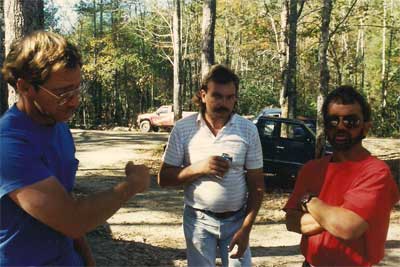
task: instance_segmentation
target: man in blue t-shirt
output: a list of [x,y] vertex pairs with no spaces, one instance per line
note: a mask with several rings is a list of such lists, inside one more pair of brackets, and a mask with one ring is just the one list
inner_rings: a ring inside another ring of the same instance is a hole
[[37,31],[13,43],[2,68],[3,77],[19,94],[19,101],[7,111],[0,120],[0,266],[94,266],[95,262],[85,238],[85,233],[95,228],[116,212],[124,203],[137,193],[142,192],[149,186],[149,173],[147,167],[130,162],[125,166],[126,179],[109,190],[76,200],[70,194],[74,185],[78,161],[75,157],[75,149],[73,139],[66,122],[73,114],[79,104],[81,76],[81,57],[76,47],[57,34],[41,31]]

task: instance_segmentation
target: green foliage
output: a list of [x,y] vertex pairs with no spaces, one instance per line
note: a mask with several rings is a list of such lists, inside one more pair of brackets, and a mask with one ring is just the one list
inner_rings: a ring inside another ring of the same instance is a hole
[[[95,9],[92,0],[81,0],[76,7],[80,19],[70,37],[80,46],[84,60],[83,80],[88,90],[84,102],[73,123],[87,127],[95,127],[99,125],[132,124],[138,113],[155,109],[159,104],[172,104],[172,66],[173,54],[171,37],[172,5],[167,1],[139,1],[97,0]],[[387,86],[386,109],[382,108],[382,30],[383,6],[381,0],[363,1],[335,0],[331,21],[331,37],[328,52],[328,61],[330,72],[330,89],[342,84],[354,84],[370,101],[373,112],[374,127],[372,133],[379,136],[399,136],[400,54],[399,30],[400,3],[394,1],[393,10],[388,7],[385,55],[385,63],[387,74],[384,79]],[[239,113],[248,115],[257,113],[266,106],[279,106],[279,98],[282,87],[282,73],[280,61],[283,52],[279,50],[282,0],[254,0],[250,4],[243,0],[217,1],[217,17],[215,33],[215,63],[223,63],[231,67],[241,78],[239,102],[237,108]],[[321,21],[320,15],[321,1],[313,0],[306,2],[298,21],[297,36],[297,115],[315,117],[317,113],[317,97],[319,93],[319,79],[320,71],[318,50]],[[182,53],[183,57],[182,92],[182,103],[185,110],[194,109],[190,100],[200,86],[202,1],[182,1]],[[49,9],[48,14],[56,12]]]
[[277,100],[276,90],[274,90],[271,86],[260,84],[242,83],[239,94],[239,98],[237,110],[239,114],[250,115],[255,115],[260,112],[260,110],[268,106],[275,107],[279,106],[279,102]]
[[56,32],[60,32],[59,23],[59,18],[57,14],[58,10],[58,9],[54,4],[53,0],[45,0],[44,3],[44,27],[47,31],[48,30]]

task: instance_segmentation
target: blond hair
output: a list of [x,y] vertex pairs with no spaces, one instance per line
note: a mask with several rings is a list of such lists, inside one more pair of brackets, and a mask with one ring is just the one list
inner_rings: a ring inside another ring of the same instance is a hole
[[76,46],[71,43],[61,36],[55,33],[43,31],[36,31],[32,33],[14,41],[11,46],[2,68],[3,79],[15,88],[18,79],[23,79],[33,85],[37,89],[36,85],[40,85],[46,82],[49,78],[51,73],[63,68],[75,68],[82,65],[81,56]]

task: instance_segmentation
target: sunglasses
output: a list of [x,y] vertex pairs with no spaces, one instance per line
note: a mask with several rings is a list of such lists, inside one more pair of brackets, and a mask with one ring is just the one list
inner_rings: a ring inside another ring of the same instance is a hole
[[81,85],[77,88],[66,92],[59,95],[57,95],[53,93],[48,89],[40,85],[37,86],[42,89],[50,95],[57,99],[57,104],[60,106],[62,106],[71,101],[73,98],[78,97],[80,98],[81,93],[82,95],[83,90]]
[[348,115],[346,116],[327,116],[325,122],[324,121],[325,127],[330,129],[333,128],[337,128],[340,123],[341,120],[345,128],[350,129],[356,128],[360,126],[361,120],[360,118],[355,115]]

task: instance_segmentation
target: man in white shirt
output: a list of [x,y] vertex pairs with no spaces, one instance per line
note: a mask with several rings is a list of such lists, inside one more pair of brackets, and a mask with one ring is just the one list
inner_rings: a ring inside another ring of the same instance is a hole
[[188,266],[214,266],[218,247],[221,257],[223,266],[251,266],[251,255],[249,247],[249,235],[262,201],[264,191],[262,151],[258,133],[256,127],[248,120],[234,113],[234,108],[237,101],[239,85],[239,79],[233,71],[222,65],[215,65],[210,71],[203,81],[201,88],[193,100],[200,108],[200,112],[178,121],[171,133],[157,182],[162,186],[176,186],[183,185],[185,193],[185,206],[183,219],[184,231],[187,247],[187,254]]

